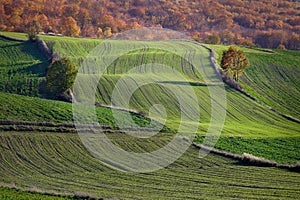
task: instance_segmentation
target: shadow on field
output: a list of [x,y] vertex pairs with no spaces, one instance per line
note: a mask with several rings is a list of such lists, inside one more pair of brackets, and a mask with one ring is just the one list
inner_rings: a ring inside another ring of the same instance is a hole
[[16,69],[16,73],[23,73],[35,75],[38,77],[45,77],[46,75],[46,71],[48,64],[48,62],[43,62],[41,63],[33,64],[26,68],[22,68]]
[[23,44],[21,43],[16,43],[18,44],[14,44],[2,45],[1,48],[8,48],[13,47],[20,46]]
[[169,84],[178,85],[197,86],[207,87],[208,86],[216,86],[217,84],[208,83],[194,82],[177,81],[176,81],[162,81],[158,83]]

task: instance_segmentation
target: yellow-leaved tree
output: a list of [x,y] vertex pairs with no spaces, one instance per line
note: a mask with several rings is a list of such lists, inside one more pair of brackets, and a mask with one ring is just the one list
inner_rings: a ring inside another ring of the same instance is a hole
[[234,80],[238,82],[239,78],[247,67],[249,67],[250,63],[245,54],[243,51],[239,50],[236,48],[231,46],[228,50],[223,52],[223,54],[221,62],[221,66],[224,71],[231,74]]
[[61,33],[64,35],[73,37],[75,36],[79,36],[81,31],[80,28],[77,24],[76,20],[73,17],[69,16],[71,17],[64,18],[62,19],[61,24]]

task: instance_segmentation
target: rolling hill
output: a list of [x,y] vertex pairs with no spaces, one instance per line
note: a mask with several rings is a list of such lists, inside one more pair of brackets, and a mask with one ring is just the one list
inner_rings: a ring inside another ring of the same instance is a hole
[[48,63],[46,57],[41,54],[38,49],[36,45],[30,42],[13,41],[2,38],[0,38],[0,54],[1,58],[0,67],[0,91],[21,94],[23,95],[38,96],[40,95],[40,84],[45,76],[46,70]]
[[244,87],[251,91],[253,91],[254,95],[263,102],[268,105],[282,112],[290,115],[296,118],[300,119],[300,111],[298,98],[300,95],[299,85],[300,85],[299,79],[300,73],[300,61],[299,57],[300,55],[299,51],[278,50],[274,50],[273,55],[267,54],[261,54],[258,56],[254,54],[249,54],[247,55],[252,62],[251,66],[246,72],[242,80],[248,87]]
[[[78,135],[72,132],[56,131],[22,131],[15,129],[8,131],[3,129],[0,133],[0,166],[1,170],[0,181],[2,186],[7,187],[13,185],[26,191],[36,187],[40,191],[52,191],[72,197],[75,192],[99,197],[129,199],[135,198],[146,199],[158,199],[163,197],[167,199],[190,199],[211,197],[215,199],[234,198],[240,198],[255,199],[263,197],[267,199],[294,199],[298,197],[299,173],[292,172],[272,167],[260,167],[247,165],[239,160],[211,154],[202,159],[198,157],[199,149],[192,145],[181,158],[166,168],[155,172],[140,174],[130,174],[113,170],[107,167],[91,156],[82,143]],[[209,87],[219,86],[214,81],[208,82],[185,60],[169,52],[150,48],[138,51],[132,51],[119,57],[104,73],[98,85],[96,99],[100,104],[111,105],[111,94],[117,81],[124,77],[125,72],[135,67],[140,66],[134,72],[126,75],[131,80],[160,80],[161,76],[168,81],[152,84],[148,84],[133,92],[129,108],[148,115],[153,102],[164,104],[168,115],[166,125],[170,128],[151,139],[134,139],[125,135],[122,131],[115,128],[116,124],[112,115],[112,108],[96,107],[98,121],[102,124],[110,127],[107,132],[108,137],[117,145],[128,151],[139,152],[153,151],[165,145],[172,136],[169,129],[178,130],[178,124],[181,120],[178,109],[178,103],[172,94],[178,88],[185,89],[190,86],[197,96],[201,115],[198,136],[195,140],[201,143],[210,121],[211,107],[211,102],[207,100],[209,95]],[[238,153],[248,153],[284,163],[296,163],[300,158],[299,143],[299,124],[291,121],[277,114],[266,107],[250,99],[232,88],[225,86],[227,102],[227,111],[226,122],[216,148]],[[42,123],[49,122],[60,125],[64,123],[72,124],[72,105],[68,103],[18,95],[10,93],[0,93],[1,109],[0,119],[14,121],[38,122]],[[69,57],[79,67],[83,60],[93,48],[100,44],[102,40],[42,36],[48,45],[53,47],[54,52]],[[201,53],[203,66],[210,63],[209,51],[202,47],[185,41],[172,42],[172,47],[180,52],[186,46],[193,48],[198,48]],[[170,66],[175,70],[180,72],[186,80],[179,83],[172,74],[162,68],[149,68],[140,64],[157,63]],[[251,61],[256,62],[255,57],[261,53],[262,57],[270,54],[259,50],[247,49]],[[244,84],[249,84],[248,91],[255,91],[257,82],[246,82],[248,75],[252,80],[256,75],[247,71]],[[149,119],[132,113],[135,122],[143,126],[149,125]],[[298,61],[295,51],[282,52],[290,55],[291,66]],[[286,70],[287,76],[295,81],[291,70]],[[154,42],[143,42],[144,47],[152,46]],[[112,41],[120,45],[129,45],[122,41]],[[32,54],[25,49],[21,51],[23,55]],[[8,52],[15,50],[13,45],[8,47]],[[15,61],[6,67],[15,68]],[[212,74],[214,68],[210,67],[206,69]],[[265,72],[263,81],[267,81],[267,72]],[[275,105],[275,101],[269,101],[271,106]],[[191,57],[190,52],[186,52],[187,58]],[[172,90],[163,89],[170,85]],[[271,95],[271,88],[265,92]],[[290,98],[292,102],[296,102],[295,98]],[[220,49],[225,48],[217,46],[216,50]],[[171,44],[160,42],[167,46]],[[285,85],[278,80],[279,85]],[[261,85],[261,91],[266,90]],[[269,87],[276,87],[273,83]],[[125,125],[127,119],[123,117]],[[293,84],[287,83],[286,87]],[[254,72],[259,69],[253,68]],[[4,70],[1,74],[6,75]],[[130,45],[137,45],[137,42]]]
[[[279,50],[272,50],[270,51],[262,49],[253,49],[242,47],[240,47],[246,54],[250,61],[250,67],[246,69],[245,73],[241,78],[241,83],[245,90],[265,104],[281,112],[292,116],[299,119],[300,115],[298,100],[300,95],[299,90],[299,80],[298,78],[300,74],[300,58],[299,60],[300,53],[299,51]],[[210,45],[211,48],[215,49],[218,54],[218,61],[220,64],[222,51],[229,49],[226,46]]]
[[[111,94],[117,81],[122,77],[122,74],[134,67],[147,63],[158,63],[171,66],[182,74],[190,85],[180,85],[183,90],[191,85],[198,98],[201,118],[198,132],[199,136],[203,135],[207,130],[210,122],[211,102],[207,101],[209,83],[205,83],[201,74],[197,73],[191,64],[179,57],[170,53],[160,50],[146,49],[141,52],[137,51],[131,52],[120,57],[106,70],[102,77],[98,86],[98,91],[96,95],[96,100],[100,103],[106,105],[110,105]],[[227,114],[225,124],[222,133],[223,137],[235,136],[236,140],[240,137],[253,139],[258,138],[275,138],[285,137],[289,140],[295,140],[295,137],[299,137],[299,124],[292,122],[277,114],[265,107],[234,90],[229,87],[225,87],[226,91],[227,105]],[[165,86],[174,85],[173,89],[176,93],[177,84],[173,82],[146,85],[135,91],[131,99],[129,108],[143,113],[147,114],[153,102],[162,103],[166,108],[168,115],[166,125],[172,129],[176,130],[181,119],[177,100],[172,95],[172,91],[163,89]],[[45,39],[46,43],[53,47],[54,52],[69,57],[79,67],[85,56],[102,41],[91,39],[82,39],[47,36],[40,36]],[[230,143],[220,146],[220,148],[239,153],[244,150],[255,155],[260,155],[272,159],[278,160],[277,156],[272,153],[263,153],[265,148],[264,145],[259,151],[253,150],[247,146],[238,151]],[[150,75],[156,79],[165,73],[159,70],[153,71],[147,71],[147,68],[140,68],[139,71],[129,75],[129,78],[140,80],[147,80]],[[194,43],[182,42],[173,43],[174,48],[180,49],[185,46],[195,48]],[[209,53],[205,48],[195,46],[200,49],[203,57],[203,62],[209,63]],[[66,121],[71,120],[71,113],[66,109],[59,115],[61,122],[65,116]],[[250,49],[243,49],[247,54],[251,53],[255,55],[260,54],[269,54],[260,50]],[[219,46],[213,46],[219,53],[227,47]],[[115,41],[118,46],[127,45],[121,42]],[[171,80],[170,73],[163,76]],[[272,142],[268,144],[271,147],[278,144]],[[295,162],[295,157],[291,160],[287,159],[288,162]],[[19,36],[17,34],[5,33],[12,36]],[[210,73],[214,73],[212,68],[208,68]],[[292,149],[297,148],[297,145],[292,145]],[[48,119],[47,115],[40,118]],[[285,160],[282,155],[279,160]],[[300,151],[296,151],[296,158]],[[5,113],[15,113],[6,111]],[[181,65],[185,65],[184,69]],[[24,35],[20,34],[21,38]],[[36,117],[32,115],[33,119]]]
[[[255,102],[250,100],[234,90],[227,87],[226,89],[228,113],[227,114],[225,130],[222,132],[226,135],[238,135],[242,134],[244,136],[251,135],[255,137],[259,137],[270,136],[270,132],[276,133],[275,136],[286,135],[290,132],[297,135],[297,124],[288,121]],[[101,103],[109,105],[109,101],[113,86],[120,77],[120,75],[134,66],[149,62],[155,62],[172,66],[180,72],[184,74],[185,77],[190,83],[197,94],[207,94],[208,90],[205,86],[201,85],[203,82],[199,74],[195,74],[191,65],[185,62],[180,58],[165,52],[149,50],[141,53],[131,53],[122,56],[116,60],[112,66],[108,68],[103,77],[103,82],[99,86],[99,93],[96,98]],[[47,43],[51,43],[55,52],[68,57],[79,66],[80,62],[75,62],[82,60],[94,46],[101,42],[93,39],[82,39],[66,38],[66,40],[60,37],[44,36]],[[145,103],[143,94],[148,94],[152,90],[154,86],[149,86],[148,92],[136,92],[137,97],[133,97],[132,108],[142,112],[141,107],[150,107],[150,103]],[[205,102],[205,95],[198,95],[201,114],[201,122],[205,124],[209,121],[208,113],[210,113],[209,102]],[[202,51],[205,58],[204,62],[209,62],[209,52],[203,49]],[[172,107],[176,103],[171,103],[168,109],[171,113],[176,111],[176,107]],[[134,74],[133,76],[145,76],[145,70]],[[155,97],[150,96],[148,102],[156,102]],[[261,53],[261,50],[247,50],[250,52],[256,53]],[[158,71],[153,73],[149,72],[153,76],[162,74]],[[268,130],[265,130],[265,124],[269,125]],[[185,69],[181,67],[182,63],[186,65]],[[171,116],[176,120],[175,112]],[[179,42],[175,46],[183,45]],[[139,57],[143,57],[143,61],[139,60]],[[162,95],[153,92],[150,94]],[[185,45],[191,45],[191,49],[193,45],[186,43]],[[297,96],[295,94],[294,103]],[[268,54],[263,51],[262,54]],[[295,62],[298,62],[295,57]]]

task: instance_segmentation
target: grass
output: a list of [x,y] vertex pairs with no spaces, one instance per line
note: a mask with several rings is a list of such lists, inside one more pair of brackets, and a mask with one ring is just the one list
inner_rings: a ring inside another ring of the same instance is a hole
[[75,65],[79,67],[84,59],[92,49],[93,49],[98,45],[100,44],[102,40],[96,39],[80,38],[62,37],[58,37],[43,35],[39,35],[40,38],[44,40],[49,47],[52,46],[53,51],[54,53],[58,53],[61,57],[68,57]]
[[[287,163],[294,164],[299,162],[300,153],[298,149],[300,148],[299,143],[300,145],[300,137],[280,137],[270,138],[272,137],[264,138],[252,138],[230,137],[220,137],[216,144],[215,148],[228,151],[229,150],[233,153],[243,154],[244,153],[252,154],[252,155],[276,161],[280,163]],[[204,142],[202,137],[199,137],[195,141],[200,143]]]
[[[19,94],[29,96],[43,96],[45,92],[43,81],[44,83],[47,68],[49,64],[45,56],[42,55],[38,49],[36,44],[28,41],[23,42],[7,40],[7,39],[0,38],[0,91]],[[81,64],[84,58],[88,53],[92,49],[101,42],[101,40],[91,39],[82,39],[66,37],[56,37],[44,35],[39,36],[44,39],[48,46],[52,46],[54,52],[59,54],[61,57],[65,56],[69,58],[79,67]],[[11,32],[0,32],[1,35],[3,35],[14,38],[27,40],[27,34]]]
[[[195,147],[191,147],[180,159],[166,168],[155,172],[142,174],[134,174],[115,171],[103,165],[86,151],[79,138],[76,134],[30,133],[1,132],[0,136],[1,146],[1,160],[0,167],[5,170],[0,171],[0,181],[4,183],[13,183],[18,187],[32,187],[37,186],[44,191],[48,190],[57,192],[72,193],[79,191],[100,197],[108,198],[135,199],[157,199],[161,198],[168,199],[198,199],[202,198],[225,199],[231,198],[248,199],[263,198],[268,199],[294,199],[299,197],[298,189],[300,174],[274,168],[270,168],[241,165],[235,160],[211,154],[202,159],[197,158],[199,153]],[[123,149],[137,150],[132,141],[118,135],[111,135],[117,140],[121,140]],[[148,151],[159,144],[147,141],[139,144],[143,149]]]
[[[197,199],[209,197],[215,199],[233,198],[244,199],[257,199],[263,197],[267,199],[296,199],[300,194],[298,190],[300,175],[280,169],[242,165],[235,160],[211,154],[203,159],[198,158],[198,149],[192,147],[178,160],[167,168],[152,173],[138,174],[129,174],[113,170],[102,164],[88,153],[77,134],[68,133],[28,132],[1,131],[0,136],[0,182],[8,185],[13,183],[19,188],[29,188],[38,186],[41,191],[54,191],[58,193],[64,193],[73,194],[77,191],[99,197],[129,199]],[[132,51],[120,57],[106,70],[99,83],[96,97],[98,102],[107,105],[111,105],[111,94],[117,81],[124,77],[124,73],[137,65],[137,70],[126,76],[130,80],[157,80],[152,84],[148,84],[134,91],[129,108],[148,114],[149,108],[155,103],[160,103],[164,105],[168,114],[166,123],[171,129],[178,130],[180,119],[180,108],[173,92],[187,91],[188,83],[196,94],[199,104],[201,117],[200,124],[196,141],[201,142],[210,122],[211,104],[209,99],[208,86],[217,86],[218,82],[206,82],[194,69],[190,64],[179,57],[167,52],[151,48],[146,48],[139,51]],[[299,124],[290,121],[280,116],[229,87],[225,87],[227,99],[227,113],[225,125],[221,137],[216,145],[217,148],[237,153],[248,153],[285,163],[294,163],[299,161]],[[0,97],[1,104],[0,120],[64,123],[72,123],[72,105],[68,103],[40,99],[1,92]],[[101,40],[45,36],[40,36],[49,44],[53,44],[54,52],[69,57],[79,66],[87,54],[102,41]],[[259,97],[269,105],[275,105],[275,100],[268,102],[266,97],[261,94],[257,88],[261,88],[268,97],[272,95],[271,91],[278,87],[288,91],[289,86],[292,92],[299,85],[295,78],[298,72],[292,67],[283,68],[289,80],[286,86],[280,78],[277,82],[268,83],[268,72],[259,72],[263,74],[262,83],[266,88],[252,78],[257,76],[258,69],[251,68],[254,73],[246,72],[252,80],[246,83],[246,76],[242,79],[247,86],[246,90]],[[108,137],[117,145],[128,151],[141,152],[147,152],[155,150],[163,146],[170,141],[170,134],[163,133],[156,137],[148,139],[134,139],[118,131],[109,131]],[[278,59],[274,55],[283,55],[288,54],[286,60],[278,58],[281,67],[285,61],[290,66],[297,66],[297,53],[293,51],[279,51],[275,50],[273,54],[255,49],[243,48],[252,61],[264,66],[264,58],[268,63]],[[176,42],[171,43],[160,42],[161,45],[169,46],[184,54],[188,60],[193,57],[193,52],[184,52],[184,47],[195,48],[200,48],[203,64],[195,67],[209,66],[209,52],[202,48],[186,42]],[[97,107],[98,121],[102,124],[114,127],[116,124],[110,108]],[[161,68],[145,67],[140,65],[146,63],[157,63],[170,66],[185,76],[185,81],[179,81],[175,75]],[[149,119],[133,114],[131,115],[139,125],[144,126],[149,124]],[[138,42],[127,43],[123,41],[113,41],[113,43],[123,46],[130,45],[136,46]],[[28,52],[24,51],[18,58],[29,56],[28,60],[34,60]],[[296,92],[294,97],[289,97],[290,101],[295,103],[300,94]],[[219,53],[228,47],[220,46],[213,46]],[[123,123],[131,125],[125,115],[122,119]],[[273,97],[284,95],[283,91],[274,93]],[[141,42],[147,47],[151,47],[154,43]],[[11,36],[18,37],[17,33],[5,33]],[[208,72],[213,74],[213,68],[207,67]],[[128,87],[135,84],[127,81]],[[81,74],[83,80],[88,80]],[[164,81],[158,83],[161,77]],[[11,49],[11,56],[15,50]],[[79,88],[82,92],[86,88]],[[17,64],[11,63],[14,68]],[[8,61],[13,60],[7,56]],[[115,56],[113,51],[110,56]]]
[[65,197],[53,196],[31,192],[24,191],[13,189],[0,187],[0,199],[5,200],[42,200],[40,199],[47,200],[59,200],[70,199],[72,198]]
[[[139,51],[132,51],[118,58],[105,72],[98,86],[97,101],[104,104],[110,105],[111,98],[111,94],[117,81],[122,77],[124,73],[133,67],[139,66],[137,71],[127,76],[133,80],[157,80],[161,77],[169,80],[168,82],[146,85],[135,91],[130,101],[130,108],[140,112],[148,114],[149,109],[154,103],[160,103],[165,106],[168,116],[166,123],[170,128],[176,130],[180,121],[180,109],[177,101],[172,92],[180,92],[189,86],[180,83],[175,80],[175,76],[161,69],[149,70],[154,68],[141,67],[141,64],[150,63],[158,63],[172,67],[181,73],[191,85],[197,96],[199,103],[201,119],[198,134],[203,135],[206,131],[210,121],[211,105],[208,97],[208,85],[213,83],[206,83],[199,74],[197,74],[191,65],[178,56],[164,51],[150,48]],[[299,136],[299,124],[291,122],[244,96],[232,89],[226,87],[227,103],[227,113],[225,125],[222,132],[222,136],[240,136],[244,138],[293,137]],[[3,98],[3,102],[7,102],[7,106],[3,107],[2,118],[21,120],[35,120],[39,121],[48,120],[56,122],[68,122],[72,121],[71,105],[50,101],[41,101],[38,99],[26,100],[19,96],[15,97],[6,95]],[[48,43],[54,42],[54,50],[59,53],[71,57],[75,60],[79,60],[85,56],[101,40],[89,39],[83,39],[63,37],[41,36]],[[182,53],[186,53],[186,58],[192,57],[191,52],[182,52],[183,47],[195,48],[195,45],[184,42],[174,42],[172,47]],[[115,122],[107,112],[99,112],[99,119],[101,123],[111,125]],[[270,53],[254,49],[242,48],[248,54],[270,55]],[[203,55],[203,62],[209,63],[209,53],[204,49],[200,49]],[[212,46],[219,52],[227,48],[223,46]],[[119,41],[112,41],[120,46],[128,45]],[[160,44],[161,45],[170,47],[170,43],[165,42]],[[146,46],[151,46],[153,43],[140,42]],[[233,151],[236,150],[228,145],[226,150]],[[165,89],[166,86],[170,86],[171,90]],[[139,42],[128,44],[129,45],[135,45]],[[59,106],[53,106],[53,104],[59,104]],[[185,68],[181,67],[185,64]],[[249,149],[245,147],[245,151]]]
[[[118,80],[123,77],[123,73],[134,67],[138,66],[136,71],[126,76],[129,80],[136,80],[127,82],[125,87],[129,87],[142,80],[160,80],[160,76],[169,81],[162,83],[158,81],[140,88],[135,91],[131,98],[130,105],[132,109],[148,112],[149,108],[155,103],[160,103],[164,105],[168,114],[167,126],[176,130],[181,119],[180,112],[177,101],[172,94],[178,92],[185,91],[190,87],[186,84],[178,84],[177,78],[174,74],[165,72],[163,68],[150,71],[151,66],[147,66],[149,71],[140,66],[144,63],[158,63],[169,66],[184,74],[186,79],[183,83],[190,83],[198,98],[201,118],[199,134],[203,134],[207,129],[210,121],[211,105],[210,105],[208,89],[207,85],[214,84],[214,82],[204,82],[203,78],[198,74],[194,73],[193,67],[187,64],[183,71],[182,69],[183,61],[178,57],[169,55],[158,50],[145,50],[138,54],[133,53],[122,56],[106,70],[104,75],[100,80],[96,97],[99,102],[105,104],[110,104],[112,91]],[[246,137],[270,137],[298,136],[299,124],[291,122],[253,101],[242,95],[238,92],[226,86],[227,104],[227,115],[225,125],[222,134],[226,136],[232,135]],[[201,68],[207,66],[207,73],[215,74],[209,64],[209,52],[196,46],[196,48],[200,48],[203,58]],[[173,42],[172,45],[177,49],[184,49],[183,46],[189,46],[192,50],[196,45],[183,42]],[[191,57],[192,52],[185,52],[186,59]],[[121,49],[123,45],[136,45],[124,43],[125,44],[118,44]],[[144,46],[151,45],[151,43],[141,42]],[[170,45],[166,42],[160,42],[160,45]],[[119,41],[113,41],[111,45],[115,45],[115,43],[122,43]],[[171,90],[165,90],[166,86],[170,86]],[[112,48],[109,53],[114,53]],[[85,90],[83,87],[80,92]],[[120,100],[125,102],[125,99]]]
[[[69,123],[73,123],[72,104],[63,102],[42,99],[34,97],[28,97],[14,94],[4,93],[0,93],[1,109],[0,116],[0,120],[7,120],[21,122],[19,121],[36,122],[51,122],[55,124]],[[103,125],[109,126],[116,127],[116,123],[112,114],[111,108],[101,107],[95,107],[98,118],[98,122]],[[140,126],[145,126],[151,123],[149,119],[131,112],[131,116],[135,123],[136,123]],[[121,111],[117,111],[119,116],[123,116],[123,121],[124,125],[131,125],[130,121],[124,116],[125,112],[120,110]]]
[[[179,72],[184,74],[188,81],[193,85],[193,89],[196,93],[198,97],[201,114],[201,126],[199,132],[203,134],[209,125],[210,103],[207,99],[208,92],[207,88],[199,75],[194,73],[193,67],[186,63],[186,68],[182,68],[183,59],[160,50],[147,49],[141,53],[131,52],[118,58],[110,67],[99,84],[99,92],[96,97],[100,103],[109,104],[112,90],[116,82],[124,72],[135,66],[145,63],[153,62],[159,63],[174,67]],[[241,135],[247,137],[262,137],[273,136],[298,135],[298,125],[288,121],[256,103],[241,95],[233,90],[228,88],[227,90],[228,110],[226,121],[226,125],[223,132],[224,135]],[[170,93],[162,88],[168,84],[166,83],[163,85],[150,85],[136,91],[131,102],[131,108],[140,111],[144,111],[147,113],[148,109],[152,106],[151,102],[155,102],[163,100],[169,114],[169,119],[166,123],[173,129],[178,128],[178,122],[180,119],[178,115],[178,105]],[[82,59],[100,40],[71,38],[47,36],[42,36],[48,43],[54,41],[55,43],[54,47],[55,51],[71,57],[76,60]],[[142,68],[138,72],[132,75],[132,78],[144,79],[148,76],[156,77],[161,76],[164,72],[159,70],[152,72]],[[180,42],[173,44],[174,48],[181,49],[185,45],[189,45],[194,48],[193,44],[181,43]],[[209,63],[208,56],[208,52],[202,49],[203,56],[207,58],[205,62]],[[251,49],[247,52],[258,52],[262,54],[267,54],[269,53]],[[168,74],[164,74],[170,79],[175,78]],[[172,86],[176,88],[175,82],[170,82]],[[268,123],[268,128],[264,125]],[[143,56],[143,59],[138,59]]]
[[278,50],[274,50],[275,53],[271,54],[261,54],[259,55],[251,53],[247,54],[247,55],[251,61],[251,67],[247,69],[245,75],[242,80],[248,87],[256,93],[259,100],[272,107],[282,112],[297,118],[299,118],[300,114],[299,102],[300,90],[299,86],[300,84],[299,78],[300,74],[300,55],[299,51]]
[[[262,130],[262,126],[248,119],[244,119],[240,115],[241,120],[249,120],[248,124],[241,124],[237,122],[227,120],[222,136],[216,146],[217,148],[238,153],[250,153],[254,155],[263,157],[275,160],[279,162],[285,162],[294,163],[299,161],[299,148],[297,144],[298,138],[298,134],[297,124],[290,127],[286,124],[286,120],[275,115],[271,112],[264,117],[270,121],[276,121],[276,125],[270,126]],[[26,97],[18,95],[5,93],[0,93],[1,106],[0,119],[4,120],[19,121],[45,122],[62,123],[72,123],[73,116],[72,113],[72,105],[69,103],[47,100],[31,97]],[[97,107],[96,110],[98,118],[100,124],[111,126],[117,126],[111,112],[111,109],[102,107]],[[149,125],[149,120],[137,115],[132,115],[134,121],[141,126]],[[261,114],[259,109],[253,112],[253,118],[255,118],[255,112],[256,112],[259,117]],[[125,116],[122,121],[125,125],[130,123]],[[241,139],[225,137],[224,136],[231,136],[233,135],[242,137]],[[239,97],[242,99],[234,99],[238,102],[245,98],[238,95],[234,97]],[[246,134],[245,130],[249,130],[249,134]],[[278,142],[282,139],[282,142],[278,146]],[[206,125],[201,123],[200,128]],[[287,146],[283,152],[282,150],[284,146]],[[269,130],[273,130],[272,136]],[[291,130],[287,131],[289,127]],[[250,109],[246,107],[245,109]]]
[[6,36],[13,38],[25,40],[29,39],[28,38],[28,37],[26,33],[12,32],[8,32],[0,31],[0,34]]
[[[257,103],[250,100],[234,90],[227,87],[227,115],[224,129],[222,133],[224,135],[231,136],[231,135],[247,137],[254,137],[287,136],[298,135],[299,125],[296,123],[289,121]],[[171,92],[163,89],[164,85],[157,86],[153,85],[149,85],[148,87],[143,87],[135,92],[130,103],[133,108],[137,110],[146,110],[151,106],[153,102],[157,103],[157,98],[163,104],[168,112],[168,118],[169,120],[167,125],[174,129],[176,129],[181,119],[180,116],[180,108],[176,106],[178,103],[175,98],[172,98]],[[199,133],[204,134],[210,120],[209,116],[210,112],[210,103],[207,99],[208,92],[206,87],[200,86],[193,86],[193,89],[197,94],[199,102],[201,119],[200,120],[200,128]],[[100,91],[98,99],[101,103],[109,103],[110,95],[109,95],[112,91],[114,83],[118,80],[116,76],[105,76],[102,80],[100,86],[99,84]],[[134,75],[134,79],[139,76]],[[149,101],[144,101],[143,99],[147,99]],[[187,85],[182,88],[188,87]]]
[[[299,58],[300,54],[299,51],[283,50],[272,50],[272,53],[263,51],[262,49],[253,49],[242,47],[238,47],[245,52],[250,61],[250,67],[245,72],[241,78],[241,83],[245,90],[267,105],[268,105],[283,113],[290,115],[298,119],[300,115],[300,109],[298,101],[300,95],[299,88],[300,65]],[[220,64],[222,51],[227,50],[229,47],[217,45],[208,45],[217,52],[217,59]]]
[[22,42],[12,41],[0,38],[0,91],[32,96],[40,96],[40,85],[45,76],[45,72],[48,65],[46,58],[40,53],[35,43],[27,42]]

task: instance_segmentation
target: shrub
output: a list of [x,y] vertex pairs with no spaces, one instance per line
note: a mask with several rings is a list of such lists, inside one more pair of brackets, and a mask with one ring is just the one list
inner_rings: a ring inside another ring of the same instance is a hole
[[51,96],[56,99],[69,100],[67,96],[67,93],[72,86],[73,86],[77,72],[76,68],[74,64],[72,64],[70,60],[66,58],[63,58],[59,60],[55,60],[49,67],[46,77],[46,82],[47,88],[50,93]]

